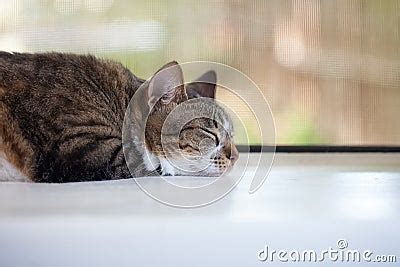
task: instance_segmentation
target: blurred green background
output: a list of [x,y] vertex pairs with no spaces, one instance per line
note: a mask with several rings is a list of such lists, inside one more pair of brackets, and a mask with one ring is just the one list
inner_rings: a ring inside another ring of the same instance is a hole
[[[0,0],[0,50],[24,52],[55,51],[92,54],[120,61],[140,77],[148,78],[161,66],[172,59],[181,62],[201,60],[215,61],[233,66],[247,75],[258,85],[271,106],[275,119],[278,144],[295,145],[323,144],[336,145],[400,145],[400,33],[400,1],[392,0],[304,0],[276,1],[256,0],[252,1],[226,0],[181,1],[83,0]],[[259,143],[256,124],[245,105],[226,92],[220,90],[218,98],[237,112],[245,122],[252,144]],[[246,143],[245,136],[237,136],[237,143]]]

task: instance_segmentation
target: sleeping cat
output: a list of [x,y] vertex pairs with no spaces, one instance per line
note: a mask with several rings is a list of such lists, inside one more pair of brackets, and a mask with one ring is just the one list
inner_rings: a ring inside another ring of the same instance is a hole
[[[161,142],[161,129],[168,114],[178,105],[188,100],[200,97],[214,98],[216,78],[215,72],[211,71],[203,75],[199,81],[211,81],[184,85],[182,70],[176,62],[169,63],[156,72],[160,78],[156,82],[153,78],[148,81],[138,78],[119,63],[108,60],[98,59],[94,56],[57,53],[29,54],[0,52],[0,154],[31,182],[70,182],[121,179],[132,177],[125,160],[122,143],[122,129],[126,110],[131,99],[140,86],[147,89],[143,102],[148,103],[155,102],[146,125],[145,144],[134,144],[133,157],[139,171],[133,175],[151,175],[158,172],[164,175],[179,175],[184,173],[170,164],[165,158]],[[200,143],[206,143],[214,153],[206,159],[210,164],[209,168],[201,171],[202,175],[212,175],[221,174],[232,166],[238,157],[238,152],[231,142],[232,126],[228,115],[223,112],[222,119],[224,126],[208,118],[198,118],[185,125],[179,137],[179,148],[187,155],[200,155]]]

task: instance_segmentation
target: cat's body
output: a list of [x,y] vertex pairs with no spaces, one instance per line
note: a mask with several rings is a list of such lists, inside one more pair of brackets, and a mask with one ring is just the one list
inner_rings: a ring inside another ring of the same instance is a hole
[[[14,166],[31,180],[37,182],[69,182],[127,178],[131,176],[126,164],[122,147],[122,128],[127,107],[132,97],[145,80],[138,78],[122,65],[113,61],[101,60],[91,56],[55,53],[37,54],[11,54],[0,51],[0,150]],[[149,124],[149,142],[146,146],[155,158],[162,157],[160,153],[154,150],[157,146],[160,133],[158,124],[154,125]],[[174,98],[162,107],[163,111],[167,105],[172,107],[188,98],[185,92],[180,101],[174,99],[180,94],[174,93]],[[145,151],[138,151],[138,164],[143,161],[142,155]],[[162,86],[159,93],[165,94],[167,89]],[[155,112],[155,121],[162,121]]]
[[54,182],[71,181],[127,178],[130,174],[124,162],[124,157],[121,145],[121,132],[125,111],[131,97],[144,81],[135,76],[121,65],[113,62],[99,60],[91,56],[83,56],[56,54],[10,54],[0,53],[0,112],[2,120],[0,122],[0,135],[8,160],[29,177],[36,177],[39,182]]

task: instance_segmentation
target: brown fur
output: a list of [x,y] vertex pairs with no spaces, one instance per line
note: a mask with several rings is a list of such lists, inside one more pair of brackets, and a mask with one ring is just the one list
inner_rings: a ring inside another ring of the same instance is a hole
[[[0,52],[0,152],[3,151],[9,161],[34,182],[65,182],[127,178],[131,175],[126,165],[121,143],[122,137],[121,131],[126,109],[131,98],[137,90],[145,81],[137,77],[122,65],[113,61],[98,59],[89,55],[77,55],[56,53],[36,54],[25,54]],[[150,116],[146,130],[146,145],[150,151],[156,155],[161,154],[160,139],[162,124],[169,112],[178,104],[188,98],[183,85],[178,92],[174,92],[173,99],[161,99]]]

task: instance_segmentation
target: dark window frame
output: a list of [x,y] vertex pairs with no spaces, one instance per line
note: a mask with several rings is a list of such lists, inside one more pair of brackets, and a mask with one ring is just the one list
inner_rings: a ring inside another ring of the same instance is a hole
[[[400,153],[400,146],[342,146],[320,145],[301,145],[297,146],[287,145],[277,145],[275,151],[277,153]],[[239,152],[248,152],[252,153],[263,152],[270,152],[274,151],[274,146],[249,145],[251,146],[241,145],[237,145]]]

